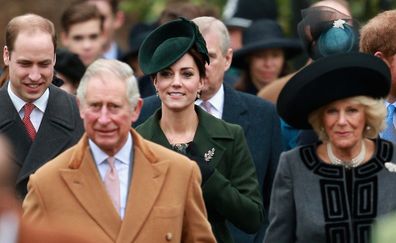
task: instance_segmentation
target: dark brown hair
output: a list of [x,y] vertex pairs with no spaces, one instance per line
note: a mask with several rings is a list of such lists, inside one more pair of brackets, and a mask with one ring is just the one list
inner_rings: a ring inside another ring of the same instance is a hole
[[96,6],[88,3],[86,2],[76,2],[72,4],[63,12],[61,19],[61,26],[64,32],[68,33],[71,27],[72,26],[78,23],[86,22],[86,21],[98,19],[100,22],[100,28],[102,32],[103,30],[104,16],[102,15],[101,14]]

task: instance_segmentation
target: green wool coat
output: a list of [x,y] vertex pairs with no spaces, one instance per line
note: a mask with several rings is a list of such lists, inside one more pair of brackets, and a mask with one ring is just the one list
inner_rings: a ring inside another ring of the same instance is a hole
[[[198,127],[193,140],[197,147],[199,153],[202,157],[210,151],[214,151],[213,156],[206,156],[210,164],[215,167],[215,171],[209,178],[202,187],[205,204],[208,212],[208,217],[215,235],[218,242],[234,242],[230,233],[226,225],[226,220],[231,222],[240,229],[248,233],[255,233],[259,228],[264,219],[263,210],[262,198],[260,194],[258,181],[254,164],[246,142],[242,128],[238,125],[228,123],[216,118],[202,110],[199,106],[195,106],[199,121]],[[160,127],[161,109],[159,109],[150,117],[136,129],[143,137],[147,139],[171,149],[171,146]]]

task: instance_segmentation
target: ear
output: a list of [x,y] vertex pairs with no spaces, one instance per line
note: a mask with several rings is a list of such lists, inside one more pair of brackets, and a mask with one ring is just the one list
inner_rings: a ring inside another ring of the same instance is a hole
[[68,47],[69,43],[69,41],[67,33],[64,31],[62,31],[61,34],[61,41],[63,46]]
[[131,125],[138,119],[143,105],[143,99],[141,98],[139,98],[137,103],[133,111],[131,112],[133,113],[131,119]]
[[225,56],[226,61],[225,65],[224,72],[228,70],[230,68],[232,61],[233,54],[233,50],[232,48],[228,48],[227,52]]
[[114,17],[115,17],[114,22],[114,27],[116,30],[120,28],[124,24],[125,20],[125,15],[123,11],[117,11]]
[[8,66],[10,61],[10,54],[8,50],[8,47],[6,46],[4,46],[3,51],[3,60],[5,65]]
[[378,51],[374,53],[374,57],[375,56],[379,58],[383,61],[390,67],[390,62],[389,64],[388,59],[382,52]]
[[81,119],[84,119],[84,108],[82,103],[78,97],[76,99],[78,108],[79,110],[80,115]]

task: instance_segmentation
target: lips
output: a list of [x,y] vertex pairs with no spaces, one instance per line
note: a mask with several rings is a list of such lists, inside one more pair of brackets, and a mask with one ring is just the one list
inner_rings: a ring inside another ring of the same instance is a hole
[[25,84],[25,85],[27,89],[26,89],[28,93],[36,93],[40,91],[40,88],[42,84],[40,83],[36,83],[34,84]]
[[168,95],[173,96],[184,96],[184,93],[180,92],[168,92]]

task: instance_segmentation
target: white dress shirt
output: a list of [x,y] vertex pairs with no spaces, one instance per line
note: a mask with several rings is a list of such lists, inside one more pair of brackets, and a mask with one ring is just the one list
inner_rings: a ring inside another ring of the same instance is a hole
[[[222,119],[223,110],[224,104],[224,90],[223,83],[221,86],[214,96],[207,100],[210,103],[211,107],[211,111],[210,113],[214,116],[220,119]],[[195,101],[195,104],[200,106],[202,107],[203,100],[199,99]]]
[[[123,147],[113,156],[115,159],[115,166],[119,177],[120,185],[120,209],[119,214],[122,219],[124,218],[127,200],[129,184],[129,171],[130,166],[133,166],[131,159],[132,155],[131,153],[133,144],[131,134],[128,134],[127,140]],[[102,181],[104,181],[105,175],[109,167],[109,164],[105,162],[109,156],[103,151],[89,138],[89,145],[99,172]]]
[[104,53],[103,52],[103,56],[105,59],[109,59],[112,60],[112,59],[116,60],[117,58],[118,53],[117,52],[117,46],[116,42],[112,42],[109,49]]
[[[33,103],[35,106],[30,116],[30,119],[36,131],[37,132],[39,128],[48,102],[49,96],[49,89],[47,88],[41,97],[34,101]],[[22,120],[24,116],[24,111],[23,107],[28,102],[26,102],[16,95],[12,90],[10,86],[10,81],[8,84],[7,90],[12,102],[18,113],[21,119]]]

